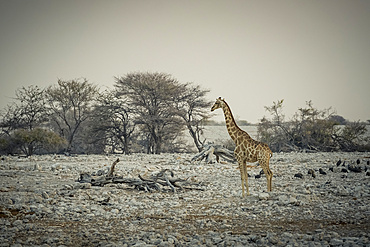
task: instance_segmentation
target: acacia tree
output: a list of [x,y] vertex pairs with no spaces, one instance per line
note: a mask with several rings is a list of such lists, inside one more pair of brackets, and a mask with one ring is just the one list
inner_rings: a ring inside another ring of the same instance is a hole
[[56,129],[61,136],[65,137],[68,143],[66,150],[68,153],[73,149],[74,139],[80,129],[82,124],[91,117],[91,110],[97,95],[99,93],[97,86],[90,83],[85,79],[76,79],[78,80],[63,81],[59,79],[57,85],[51,86],[46,90],[49,109],[51,113],[51,121],[52,127]]
[[157,154],[161,153],[163,143],[172,139],[181,131],[183,126],[178,116],[178,112],[175,106],[174,102],[179,101],[182,87],[178,81],[168,74],[162,73],[130,73],[123,77],[116,78],[116,84],[115,84],[119,96],[126,98],[128,103],[136,116],[136,124],[142,125],[142,130],[146,138],[147,153],[153,153]]
[[45,94],[44,90],[32,85],[28,87],[23,87],[17,90],[15,100],[12,105],[8,105],[5,111],[2,115],[1,126],[5,132],[17,129],[26,129],[31,130],[38,127],[48,119],[47,109],[45,105]]
[[198,151],[202,151],[205,140],[201,140],[201,135],[203,132],[203,128],[202,123],[210,117],[209,110],[213,102],[206,100],[205,96],[210,90],[202,89],[200,86],[191,84],[185,84],[181,92],[180,99],[176,102],[176,106],[178,110],[178,114],[184,122],[191,136]]
[[100,138],[104,138],[105,144],[111,146],[113,150],[119,148],[126,154],[130,154],[130,145],[132,141],[132,137],[135,129],[135,125],[132,119],[132,111],[124,98],[117,96],[117,92],[113,91],[104,91],[98,98],[96,105],[94,109],[93,120],[94,126],[92,129],[92,135],[99,137],[94,141],[99,141]]

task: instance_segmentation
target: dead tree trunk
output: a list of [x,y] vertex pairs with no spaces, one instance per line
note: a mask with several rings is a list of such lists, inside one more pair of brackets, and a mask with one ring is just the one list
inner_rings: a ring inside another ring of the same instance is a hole
[[205,158],[206,163],[212,163],[213,159],[212,160],[212,155],[216,155],[216,161],[220,163],[219,158],[221,157],[230,162],[236,162],[234,155],[234,152],[228,149],[223,147],[220,145],[210,144],[208,144],[204,146],[203,150],[193,157],[191,161],[193,162],[196,161],[201,161]]
[[119,161],[118,158],[112,165],[109,171],[105,171],[99,170],[98,172],[88,173],[81,173],[78,182],[83,183],[89,183],[93,186],[103,186],[111,183],[116,184],[120,184],[124,183],[134,187],[134,189],[147,191],[148,192],[160,191],[164,192],[169,191],[176,192],[178,187],[179,190],[199,190],[203,191],[205,190],[201,187],[203,183],[199,182],[200,183],[189,182],[188,178],[184,179],[175,177],[174,172],[168,169],[161,170],[159,173],[148,178],[145,178],[139,174],[138,178],[124,178],[121,176],[113,175],[115,167]]
[[105,176],[109,177],[113,176],[114,171],[116,164],[120,161],[118,157],[117,159],[112,165],[107,175]]

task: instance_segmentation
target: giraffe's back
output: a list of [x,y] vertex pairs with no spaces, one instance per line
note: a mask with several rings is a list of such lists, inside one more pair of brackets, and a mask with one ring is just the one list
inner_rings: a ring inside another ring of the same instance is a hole
[[236,145],[235,151],[234,151],[236,158],[243,159],[247,162],[255,162],[259,161],[264,160],[268,162],[272,155],[272,152],[266,143],[261,142],[253,139],[246,133],[245,134],[247,135],[243,135],[238,138],[237,139],[235,143]]

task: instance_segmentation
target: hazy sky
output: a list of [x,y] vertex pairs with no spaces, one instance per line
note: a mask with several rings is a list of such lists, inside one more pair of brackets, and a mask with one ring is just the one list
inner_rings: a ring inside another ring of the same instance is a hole
[[[208,98],[212,100],[219,96],[226,98],[236,117],[255,123],[267,114],[264,107],[284,98],[285,112],[288,118],[310,99],[319,110],[332,106],[339,114],[350,120],[366,120],[370,118],[370,0],[273,0],[269,1],[257,0],[226,1],[208,0],[185,1],[181,0],[135,0],[129,1],[95,0],[0,0],[0,110],[11,102],[17,88],[33,84],[45,87],[56,83],[58,79],[68,80],[83,77],[103,88],[113,88],[114,76],[123,76],[130,72],[165,72],[182,82],[193,82],[211,90]],[[220,120],[223,112],[217,110],[215,119]]]

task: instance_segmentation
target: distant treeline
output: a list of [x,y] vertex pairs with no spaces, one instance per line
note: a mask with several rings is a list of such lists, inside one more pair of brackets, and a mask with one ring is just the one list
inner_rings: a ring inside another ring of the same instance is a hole
[[[158,154],[162,152],[187,152],[192,149],[183,138],[184,133],[189,133],[196,148],[201,151],[205,141],[202,135],[205,125],[224,125],[225,123],[211,120],[210,109],[213,102],[207,100],[208,90],[192,83],[181,83],[167,73],[146,73],[136,72],[115,78],[115,84],[113,89],[102,90],[84,78],[66,81],[60,80],[54,85],[44,88],[36,86],[22,87],[16,91],[14,101],[0,112],[0,154],[17,154],[22,153],[26,155],[52,153],[94,153],[99,154],[117,152],[127,154],[134,152],[141,152]],[[307,150],[312,151],[370,151],[369,138],[366,134],[366,123],[346,121],[343,117],[336,115],[329,109],[319,110],[313,107],[312,101],[307,102],[307,106],[299,109],[292,119],[286,120],[282,112],[283,99],[265,108],[272,118],[264,117],[258,124],[258,139],[268,144],[273,151]],[[238,120],[238,126],[252,125],[244,120]],[[339,129],[337,125],[345,125]]]
[[183,152],[189,150],[181,138],[185,129],[191,135],[197,148],[201,149],[202,145],[201,134],[203,122],[209,118],[211,103],[206,98],[206,94],[210,91],[192,83],[180,83],[169,74],[161,73],[130,73],[122,77],[115,78],[115,85],[113,89],[102,91],[95,85],[82,78],[68,81],[59,80],[56,85],[41,89],[37,86],[23,87],[16,91],[15,102],[7,106],[1,113],[0,128],[0,154],[15,154],[21,152],[27,155],[58,152],[73,153],[96,153],[119,152],[127,154],[133,152],[159,153],[164,152]]

